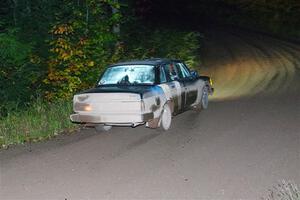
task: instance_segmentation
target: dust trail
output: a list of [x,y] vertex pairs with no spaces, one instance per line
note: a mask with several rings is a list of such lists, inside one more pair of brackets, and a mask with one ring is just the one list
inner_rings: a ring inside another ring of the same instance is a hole
[[207,33],[207,40],[203,48],[203,62],[205,67],[200,70],[203,74],[211,76],[214,82],[215,93],[211,100],[216,100],[233,99],[261,94],[266,95],[273,94],[277,94],[285,92],[300,92],[300,47],[296,45],[268,37],[255,34],[251,34],[239,31],[228,33],[225,32],[211,31]]

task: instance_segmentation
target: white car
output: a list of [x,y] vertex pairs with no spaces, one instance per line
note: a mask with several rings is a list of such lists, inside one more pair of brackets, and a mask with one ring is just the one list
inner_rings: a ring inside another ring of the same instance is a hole
[[190,71],[184,63],[178,60],[160,59],[147,59],[149,60],[134,61],[119,63],[109,66],[101,76],[96,87],[82,92],[74,96],[73,101],[74,114],[70,115],[71,122],[89,125],[97,129],[108,130],[113,126],[127,126],[134,127],[145,124],[149,128],[160,128],[167,131],[171,125],[172,117],[191,108],[199,110],[208,108],[208,95],[213,93],[212,83],[210,78],[205,76],[200,76],[194,71]]

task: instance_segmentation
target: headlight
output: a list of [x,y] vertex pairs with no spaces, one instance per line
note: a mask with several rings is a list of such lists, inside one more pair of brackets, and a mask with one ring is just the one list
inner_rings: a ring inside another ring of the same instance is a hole
[[209,80],[211,87],[213,84],[213,82],[211,78]]

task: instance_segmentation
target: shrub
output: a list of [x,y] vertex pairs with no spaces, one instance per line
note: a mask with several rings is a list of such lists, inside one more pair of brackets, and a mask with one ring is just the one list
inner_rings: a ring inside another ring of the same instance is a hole
[[30,101],[31,96],[35,94],[35,85],[40,73],[40,69],[38,69],[38,66],[30,62],[31,56],[31,46],[19,40],[16,36],[15,31],[9,31],[5,33],[0,33],[0,95],[0,118],[6,115],[8,110],[11,110],[22,106]]

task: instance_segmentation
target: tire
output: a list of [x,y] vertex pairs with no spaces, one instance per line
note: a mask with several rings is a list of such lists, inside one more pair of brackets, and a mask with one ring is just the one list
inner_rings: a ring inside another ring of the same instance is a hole
[[171,110],[168,104],[165,104],[162,111],[161,115],[160,124],[160,129],[164,131],[167,131],[171,126],[172,119],[172,115]]
[[106,132],[110,130],[111,128],[112,130],[112,126],[104,125],[96,125],[95,128],[96,131],[99,132]]
[[208,108],[208,102],[209,104],[208,95],[208,90],[207,86],[204,86],[202,92],[202,94],[199,104],[194,107],[194,111],[195,109],[197,112],[201,112],[203,110]]
[[201,108],[203,109],[207,109],[208,107],[209,102],[208,97],[208,90],[207,86],[204,86],[203,88],[201,100]]

